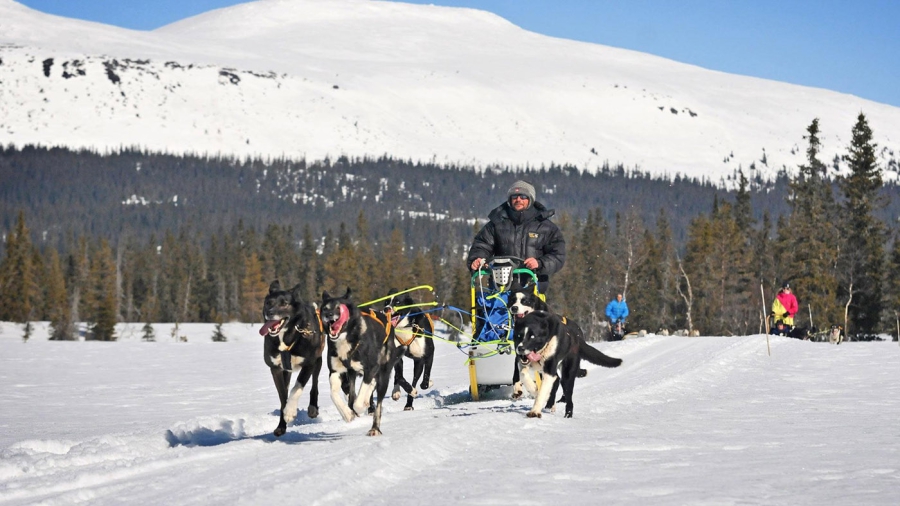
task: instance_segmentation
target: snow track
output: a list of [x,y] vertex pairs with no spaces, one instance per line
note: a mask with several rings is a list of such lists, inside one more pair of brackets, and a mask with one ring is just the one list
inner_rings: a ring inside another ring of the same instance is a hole
[[3,334],[0,344],[0,504],[342,504],[592,504],[611,501],[616,504],[894,504],[900,484],[900,440],[895,422],[900,418],[900,352],[895,343],[849,343],[839,346],[772,338],[772,356],[766,354],[765,337],[651,337],[597,345],[607,354],[625,359],[621,368],[608,369],[587,364],[589,375],[575,383],[575,418],[563,419],[561,409],[538,420],[524,417],[533,400],[510,401],[507,388],[489,392],[481,402],[470,402],[463,355],[446,343],[439,343],[433,375],[435,387],[422,393],[413,412],[402,412],[403,403],[386,399],[382,437],[368,438],[369,416],[344,424],[328,397],[326,374],[320,377],[320,418],[307,418],[308,389],[300,403],[301,413],[282,438],[271,436],[277,421],[277,396],[261,357],[261,344],[247,335],[224,343],[78,343],[54,343],[36,339],[24,344]]

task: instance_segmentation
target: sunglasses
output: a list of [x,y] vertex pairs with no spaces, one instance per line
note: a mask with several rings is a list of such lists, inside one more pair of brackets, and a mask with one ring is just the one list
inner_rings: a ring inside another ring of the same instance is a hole
[[510,200],[530,200],[528,196],[519,194],[515,194],[510,197]]

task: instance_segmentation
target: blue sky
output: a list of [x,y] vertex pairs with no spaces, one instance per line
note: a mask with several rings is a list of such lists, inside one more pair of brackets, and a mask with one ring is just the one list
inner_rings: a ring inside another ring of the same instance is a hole
[[[900,0],[499,0],[405,0],[409,3],[470,7],[493,12],[528,30],[557,37],[591,42],[649,53],[710,69],[829,89],[900,107]],[[239,0],[16,0],[25,5],[44,12],[142,30],[150,30],[212,9],[243,3]]]

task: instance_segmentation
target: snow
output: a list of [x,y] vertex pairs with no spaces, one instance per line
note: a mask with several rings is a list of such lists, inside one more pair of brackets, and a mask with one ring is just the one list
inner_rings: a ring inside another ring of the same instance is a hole
[[[883,164],[900,157],[900,108],[835,92],[712,71],[637,52],[533,34],[485,11],[369,0],[262,0],[211,11],[147,33],[42,14],[10,0],[0,0],[0,144],[84,146],[107,152],[129,145],[162,152],[318,159],[386,155],[423,162],[467,164],[482,168],[498,164],[525,167],[568,163],[591,172],[608,162],[668,177],[680,174],[719,183],[741,166],[747,175],[771,178],[781,169],[795,170],[805,157],[805,129],[816,116],[820,119],[823,162],[845,153],[858,113],[867,114]],[[46,77],[43,61],[54,59]]]
[[183,324],[175,334],[171,325],[155,325],[157,342],[140,342],[142,324],[118,325],[119,342],[48,342],[46,324],[37,324],[32,338],[23,344],[21,325],[0,322],[0,504],[393,504],[644,504],[895,505],[900,487],[900,351],[896,342],[845,343],[839,346],[772,337],[769,357],[764,335],[689,338],[652,336],[596,345],[607,354],[625,359],[617,370],[587,366],[590,374],[576,383],[574,419],[546,411],[541,419],[525,418],[532,400],[510,401],[507,388],[488,393],[482,401],[470,402],[464,356],[451,344],[438,341],[433,378],[436,384],[416,400],[415,411],[403,412],[402,403],[387,400],[381,437],[367,437],[368,417],[344,423],[328,397],[326,375],[319,376],[321,416],[311,421],[306,415],[307,393],[301,399],[298,419],[279,440],[270,434],[277,424],[277,400],[255,325],[225,324],[228,343],[212,343],[213,324]]

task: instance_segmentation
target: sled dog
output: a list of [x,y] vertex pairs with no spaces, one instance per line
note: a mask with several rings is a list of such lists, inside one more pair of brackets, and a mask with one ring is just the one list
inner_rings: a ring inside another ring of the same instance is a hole
[[[509,311],[518,319],[522,318],[527,314],[537,310],[550,312],[549,306],[529,288],[516,288],[511,291],[509,302]],[[523,389],[517,364],[513,377],[514,388],[513,391],[513,399],[518,399],[523,393]],[[558,386],[558,379],[552,390],[545,408],[555,412],[556,397]],[[578,335],[584,335],[577,323],[571,320],[565,319],[563,323],[576,327]],[[577,377],[584,377],[588,374],[586,370],[579,368]],[[565,396],[559,400],[565,402]]]
[[413,410],[413,402],[418,393],[415,387],[416,383],[422,378],[420,388],[424,390],[432,387],[431,373],[433,362],[435,347],[432,337],[434,332],[434,325],[430,317],[419,308],[415,307],[408,307],[415,304],[413,299],[408,293],[400,296],[389,299],[386,305],[385,310],[391,317],[398,343],[404,347],[403,355],[413,360],[413,373],[412,384],[406,380],[403,374],[403,359],[398,359],[394,368],[394,388],[391,396],[395,401],[400,399],[401,389],[407,393],[407,398],[404,410]]
[[[310,402],[307,411],[309,418],[316,418],[318,414],[318,378],[322,363],[322,359],[325,342],[320,321],[314,304],[303,301],[300,296],[300,284],[289,290],[281,290],[280,281],[276,280],[271,283],[263,305],[262,315],[265,323],[259,332],[264,338],[264,361],[269,366],[279,398],[281,414],[274,434],[277,438],[285,433],[287,424],[293,422],[297,413],[297,404],[305,386],[311,379]],[[295,386],[288,392],[292,372],[299,370]]]
[[[325,291],[322,296],[321,316],[328,340],[328,355],[329,380],[332,400],[343,418],[347,422],[366,412],[374,392],[377,397],[373,417],[373,425],[368,432],[369,436],[382,435],[380,428],[383,399],[387,391],[391,371],[403,351],[403,347],[398,345],[393,327],[389,319],[384,313],[372,310],[362,312],[350,299],[351,291],[348,287],[346,294],[335,298]],[[357,392],[356,381],[359,376],[362,380]]]
[[828,339],[829,343],[837,345],[841,344],[843,337],[843,327],[839,325],[832,325],[828,335]]
[[[565,324],[561,317],[546,311],[534,311],[517,320],[514,329],[514,343],[520,369],[524,370],[521,376],[526,388],[535,398],[534,404],[527,417],[541,417],[541,408],[546,404],[557,378],[563,389],[565,400],[565,418],[573,417],[573,389],[582,358],[594,364],[606,367],[617,367],[622,363],[621,359],[609,357],[585,342],[580,327]],[[533,379],[534,372],[540,372],[543,376],[539,393]]]

